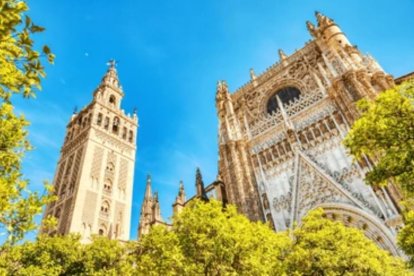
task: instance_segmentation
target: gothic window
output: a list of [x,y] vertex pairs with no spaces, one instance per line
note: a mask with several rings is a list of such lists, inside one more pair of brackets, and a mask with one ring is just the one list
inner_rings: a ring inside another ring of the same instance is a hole
[[102,120],[102,116],[103,118],[102,113],[99,113],[97,119],[97,125],[100,126],[101,126]]
[[82,128],[86,127],[86,126],[88,122],[88,117],[85,117],[82,122]]
[[107,171],[110,172],[114,172],[115,166],[111,161],[110,164],[109,162],[106,168]]
[[66,137],[66,141],[69,140],[70,140],[71,132],[72,131],[69,131]]
[[110,118],[109,117],[105,117],[105,120],[104,127],[107,131],[108,130],[110,122]]
[[82,124],[82,119],[83,119],[80,115],[78,121],[77,119],[77,124],[81,126]]
[[106,192],[110,193],[112,190],[112,184],[111,180],[107,179],[104,184],[104,192]]
[[101,224],[100,228],[99,226],[98,234],[101,236],[105,235],[106,231],[106,226],[103,224]]
[[88,116],[88,124],[90,124],[92,120],[92,116],[91,112]]
[[127,136],[127,128],[125,127],[123,127],[122,139],[126,140]]
[[106,200],[104,201],[103,202],[101,206],[101,213],[105,215],[108,215],[110,210],[110,205],[108,201]]
[[287,104],[299,98],[301,93],[300,90],[295,87],[294,87],[288,86],[290,87],[285,87],[281,89],[280,89],[270,97],[267,103],[267,113],[270,114],[277,112],[279,108],[277,97],[282,103],[283,104]]
[[109,98],[109,103],[115,105],[116,103],[116,97],[113,95],[112,94]]
[[328,125],[331,130],[335,129],[336,127],[334,121],[330,119],[328,119]]
[[131,144],[133,141],[133,132],[131,129],[129,132],[129,138],[128,139]]
[[113,133],[118,134],[119,127],[120,123],[120,121],[118,117],[115,117],[113,121],[112,129]]

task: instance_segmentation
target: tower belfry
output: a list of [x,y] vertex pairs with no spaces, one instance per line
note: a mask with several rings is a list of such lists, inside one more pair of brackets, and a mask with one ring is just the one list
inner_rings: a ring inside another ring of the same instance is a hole
[[133,181],[138,123],[138,118],[136,114],[130,115],[125,113],[121,108],[121,104],[124,94],[119,82],[115,61],[109,61],[107,70],[100,83],[94,92],[92,102],[78,112],[73,114],[67,126],[65,139],[63,144],[54,179],[54,191],[58,197],[57,201],[48,205],[45,212],[45,217],[49,215],[55,216],[58,220],[57,229],[47,233],[54,234],[80,233],[83,241],[87,242],[93,234],[103,235],[113,239],[128,240],[130,229],[130,219],[132,200]]

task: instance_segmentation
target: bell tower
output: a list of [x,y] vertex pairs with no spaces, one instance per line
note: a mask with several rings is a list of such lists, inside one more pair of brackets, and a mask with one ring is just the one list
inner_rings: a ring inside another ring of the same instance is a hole
[[101,82],[94,92],[92,102],[77,113],[73,114],[67,126],[66,135],[61,151],[54,180],[54,191],[58,197],[58,200],[48,205],[45,212],[45,217],[49,215],[55,216],[58,222],[56,229],[47,233],[51,234],[80,233],[83,242],[88,242],[92,234],[96,234],[106,236],[112,239],[129,240],[134,168],[138,122],[137,114],[129,115],[120,108],[124,93],[118,78],[115,61],[110,61],[108,69]]

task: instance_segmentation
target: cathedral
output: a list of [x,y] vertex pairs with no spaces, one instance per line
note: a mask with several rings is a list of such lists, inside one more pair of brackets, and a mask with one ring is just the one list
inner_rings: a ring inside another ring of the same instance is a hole
[[[172,206],[175,215],[194,198],[208,199],[212,198],[236,205],[239,211],[253,221],[266,221],[277,231],[292,229],[310,211],[316,208],[323,208],[328,218],[358,228],[381,247],[396,255],[400,255],[395,240],[397,232],[402,223],[400,202],[402,198],[400,191],[393,184],[380,188],[372,188],[364,183],[364,175],[371,167],[374,161],[367,158],[361,162],[354,162],[341,142],[359,115],[355,102],[363,98],[373,99],[377,94],[413,76],[409,75],[396,79],[384,71],[374,58],[362,53],[353,45],[335,22],[323,14],[316,12],[316,24],[307,21],[306,26],[312,38],[304,47],[289,56],[279,49],[279,60],[259,75],[250,70],[250,80],[243,86],[232,92],[225,81],[218,81],[216,93],[216,107],[219,124],[218,143],[218,178],[212,183],[205,186],[199,168],[195,176],[196,194],[188,200],[185,195],[184,186],[180,183],[176,199]],[[57,233],[79,232],[86,241],[93,234],[105,235],[111,238],[125,240],[129,238],[134,161],[138,120],[136,115],[128,116],[120,108],[123,92],[112,63],[94,95],[92,103],[71,118],[53,183],[60,200],[47,206],[45,214],[53,215],[59,220]],[[141,211],[138,230],[138,236],[148,233],[152,225],[160,224],[169,225],[161,216],[158,194],[152,192],[151,177],[148,176]]]

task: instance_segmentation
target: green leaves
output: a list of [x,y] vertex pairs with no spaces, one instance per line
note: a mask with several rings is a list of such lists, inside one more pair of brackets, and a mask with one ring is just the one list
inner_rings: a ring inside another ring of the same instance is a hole
[[[412,209],[414,205],[413,201],[414,195],[414,80],[410,80],[382,93],[372,102],[364,101],[359,103],[359,107],[363,112],[361,117],[354,124],[351,130],[344,141],[344,145],[349,149],[352,155],[358,160],[363,160],[365,156],[374,161],[373,169],[367,173],[365,179],[368,184],[375,186],[382,186],[392,183],[398,186],[404,195],[406,209]],[[406,216],[406,224],[399,234],[399,246],[412,258],[410,263],[414,268],[414,244],[413,240],[414,232],[414,216],[411,210]]]
[[414,166],[413,162],[414,158],[414,82],[411,81],[384,92],[379,95],[374,102],[363,101],[359,103],[359,107],[363,112],[362,116],[355,122],[351,130],[344,141],[344,144],[358,160],[362,160],[365,156],[375,161],[374,167],[366,176],[366,181],[371,185],[378,186],[385,185],[391,180],[402,187],[408,196],[414,194]]
[[[42,195],[28,191],[28,181],[21,176],[21,164],[25,151],[32,149],[27,138],[27,127],[29,123],[21,116],[15,116],[11,99],[14,94],[20,94],[26,97],[34,97],[36,89],[40,89],[41,78],[45,76],[41,54],[34,47],[33,34],[45,29],[34,24],[29,16],[23,14],[29,9],[24,1],[14,0],[0,0],[0,195],[0,233],[7,236],[6,245],[11,245],[23,238],[25,233],[37,228],[33,217],[41,212],[42,206],[54,199],[47,191]],[[42,50],[49,62],[53,62],[54,56],[46,45]]]
[[[339,222],[334,222],[324,218],[322,209],[315,210],[302,220],[302,226],[289,233],[276,233],[263,223],[254,223],[238,213],[233,205],[223,208],[221,203],[213,200],[208,204],[194,199],[175,219],[173,226],[168,228],[163,225],[154,226],[150,233],[140,238],[138,242],[125,243],[101,237],[94,237],[91,243],[81,244],[78,235],[56,236],[39,236],[38,240],[11,247],[4,247],[0,254],[0,275],[155,275],[253,275],[403,275],[411,275],[400,259],[392,257],[389,253],[379,248],[358,230],[346,227]],[[407,232],[404,238],[413,243],[412,232]]]
[[398,237],[398,244],[404,251],[407,255],[411,257],[409,263],[411,268],[414,268],[414,257],[413,259],[414,253],[414,211],[410,211],[406,213],[405,218],[405,225],[400,231]]
[[293,231],[294,241],[291,253],[286,260],[288,268],[288,275],[409,275],[409,272],[405,268],[402,260],[393,257],[387,252],[379,248],[370,240],[365,237],[363,233],[354,228],[345,227],[341,222],[336,222],[323,218],[324,213],[322,209],[318,209],[313,211],[302,220],[302,226]]

